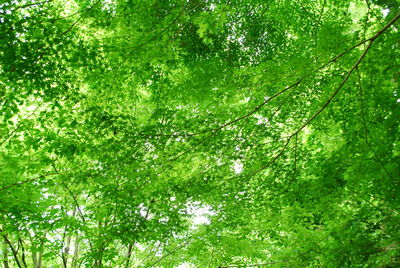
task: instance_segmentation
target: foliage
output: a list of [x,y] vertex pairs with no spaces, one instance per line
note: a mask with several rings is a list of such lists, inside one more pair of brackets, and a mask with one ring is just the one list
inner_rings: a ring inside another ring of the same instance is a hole
[[177,0],[45,0],[5,0],[0,5],[0,227],[3,243],[1,259],[5,267],[247,267],[274,265],[278,267],[395,267],[400,265],[400,182],[400,164],[399,33],[398,29],[399,5],[398,1],[342,0],[329,1]]

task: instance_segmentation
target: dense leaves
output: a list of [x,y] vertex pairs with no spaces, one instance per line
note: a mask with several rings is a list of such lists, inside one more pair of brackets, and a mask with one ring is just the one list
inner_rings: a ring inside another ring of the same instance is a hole
[[5,0],[0,5],[0,232],[3,241],[1,259],[5,267],[246,267],[273,265],[280,267],[395,267],[400,265],[400,164],[399,33],[398,29],[399,5],[397,1],[304,1],[273,1],[75,0],[17,1]]

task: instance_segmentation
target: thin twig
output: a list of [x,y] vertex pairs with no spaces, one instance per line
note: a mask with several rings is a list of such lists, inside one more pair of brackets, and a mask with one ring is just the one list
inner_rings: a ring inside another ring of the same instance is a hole
[[[63,36],[70,32],[73,28],[77,26],[79,22],[83,19],[83,16],[81,16],[71,24],[70,25],[67,29],[56,37],[55,38],[52,42],[51,44],[46,47],[43,47],[38,50],[40,51],[41,49],[41,52],[37,58],[36,61],[38,61],[43,57],[44,57],[46,53],[52,46],[54,42],[61,40]],[[84,10],[82,11],[86,12],[91,10],[97,5],[101,2],[101,0],[97,0],[92,6],[88,7]]]
[[260,172],[271,166],[283,153],[289,144],[291,140],[291,138],[288,138],[286,142],[282,148],[274,158],[270,161],[264,165],[260,168],[253,172],[249,175],[248,174],[247,178],[250,178],[254,176]]
[[315,119],[318,115],[322,113],[322,112],[332,101],[347,81],[353,72],[361,62],[367,53],[371,46],[373,42],[372,39],[356,63],[349,71],[345,77],[337,88],[331,96],[316,113],[303,124],[298,130],[293,133],[290,137],[291,138],[295,135],[301,131]]
[[59,173],[49,173],[47,174],[41,175],[37,177],[23,181],[14,183],[14,184],[9,185],[0,189],[0,192],[8,189],[12,187],[19,186],[28,183],[33,182],[46,177],[50,176],[59,175]]
[[122,65],[126,63],[131,55],[137,51],[135,50],[142,48],[148,44],[152,41],[158,38],[163,34],[177,22],[181,17],[190,13],[195,9],[191,9],[188,13],[185,13],[186,11],[189,7],[190,1],[188,1],[177,16],[165,27],[158,33],[153,36],[145,41],[136,46],[132,48],[130,48],[131,50],[124,58],[116,67],[111,70],[115,71],[119,69]]
[[149,266],[150,268],[155,266],[156,264],[160,262],[164,259],[174,254],[181,249],[187,245],[191,241],[189,238],[189,240],[183,243],[183,244],[176,247],[170,252],[164,255],[156,261]]
[[20,123],[18,123],[17,127],[10,133],[0,142],[0,146],[1,146],[12,137],[17,130],[22,126],[22,121],[23,121],[31,117],[38,109],[39,108],[40,108],[42,103],[41,103],[26,117],[22,119]]
[[168,165],[159,173],[159,175],[163,173],[169,168],[173,165],[174,162],[184,155],[188,153],[205,142],[207,140],[216,135],[219,132],[216,132],[212,133],[208,136],[202,139],[197,143],[190,147],[186,150],[183,152],[182,152],[170,160],[169,161]]
[[284,263],[289,262],[286,260],[282,260],[284,261],[278,261],[265,263],[253,264],[241,264],[235,265],[237,264],[232,265],[220,266],[218,266],[218,268],[222,268],[245,267],[253,267],[264,266],[274,264],[280,263]]
[[215,128],[209,129],[194,133],[188,133],[183,136],[193,136],[209,132],[213,132],[221,130],[240,121],[249,117],[254,114],[262,108],[272,100],[281,95],[290,89],[297,86],[301,83],[303,79],[300,79],[296,81],[296,82],[280,91],[272,96],[267,98],[267,99],[257,106],[252,110],[246,114],[228,122],[219,126]]
[[22,9],[27,8],[32,6],[36,6],[51,2],[54,0],[45,0],[47,1],[37,2],[31,3],[19,6],[18,6],[14,9],[11,11],[14,12],[19,9]]
[[[243,119],[247,119],[248,118],[259,110],[268,103],[268,102],[282,94],[288,90],[294,87],[296,87],[300,84],[302,80],[298,80],[298,81],[282,90],[271,97],[265,100],[265,101],[250,112],[245,115],[238,118],[218,127],[211,130],[204,131],[203,133],[212,132],[214,132],[204,138],[200,141],[175,157],[171,159],[169,165],[163,169],[163,170],[160,174],[164,172],[170,167],[172,166],[173,162],[174,162],[182,156],[188,153],[194,149],[195,148],[202,144],[207,140],[214,136],[221,130],[226,127],[238,122]],[[200,133],[197,133],[193,135],[197,135]]]
[[359,71],[357,67],[358,84],[360,92],[360,108],[362,123],[363,124],[364,136],[365,142],[373,153],[375,158],[386,174],[390,179],[395,180],[386,168],[383,162],[373,147],[369,140],[368,135],[368,130],[366,121],[365,117],[365,113],[363,103],[363,92],[361,83],[361,79]]

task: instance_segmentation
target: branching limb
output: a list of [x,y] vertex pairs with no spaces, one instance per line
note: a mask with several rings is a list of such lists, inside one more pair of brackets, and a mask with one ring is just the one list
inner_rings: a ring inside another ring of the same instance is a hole
[[[312,73],[317,72],[325,68],[331,64],[336,62],[337,60],[356,48],[366,43],[369,43],[367,47],[364,52],[360,58],[360,62],[356,62],[356,68],[363,58],[374,40],[378,37],[399,19],[400,14],[396,16],[386,25],[378,32],[373,36],[360,42],[344,51],[333,58],[321,66],[309,73],[304,76],[293,84],[282,90],[271,97],[262,103],[246,114],[219,126],[219,127],[208,129],[202,131],[190,133],[182,133],[166,135],[162,134],[151,134],[147,136],[185,137],[190,136],[194,136],[223,129],[224,128],[235,123],[244,119],[254,114],[263,107],[271,100],[279,96],[284,93],[291,88],[296,86],[300,84],[303,79]],[[354,71],[354,66],[349,72],[343,82],[343,85],[338,88],[340,89],[346,82],[351,73]],[[329,104],[331,99],[328,104]]]
[[357,68],[368,52],[371,46],[376,39],[378,37],[386,30],[392,25],[400,18],[400,13],[396,16],[386,25],[378,32],[375,35],[365,41],[369,42],[367,46],[353,67],[349,70],[347,74],[338,87],[331,96],[317,112],[309,119],[296,131],[288,138],[290,139],[295,135],[298,133],[313,121],[331,102],[341,89],[347,81],[351,75]]
[[[73,22],[65,31],[60,34],[54,39],[52,43],[57,42],[55,41],[61,40],[61,38],[72,30],[83,18],[83,16],[81,16]],[[36,61],[38,61],[43,57],[44,57],[47,51],[51,48],[53,44],[51,44],[40,49],[39,48],[39,52],[41,49],[41,52],[37,58]],[[87,12],[91,10],[101,2],[101,0],[97,0],[92,6],[85,8],[87,9],[82,10],[82,12]]]
[[[350,76],[357,68],[366,55],[373,43],[376,39],[378,37],[386,30],[392,25],[400,18],[400,14],[398,14],[386,25],[378,32],[373,36],[365,41],[369,42],[367,46],[352,68],[350,69],[345,77],[331,96],[314,115],[310,118],[302,125],[292,134],[288,138],[284,146],[280,152],[269,162],[261,168],[252,173],[250,176],[251,177],[263,170],[267,168],[279,158],[283,153],[283,152],[287,147],[293,137],[294,137],[307,126],[317,117],[318,117],[332,101],[338,93],[348,80]],[[365,42],[361,42],[359,44],[365,43]]]
[[296,81],[296,82],[280,91],[272,96],[268,98],[263,102],[252,110],[246,114],[228,122],[218,127],[194,133],[189,133],[179,136],[193,136],[210,132],[213,132],[221,130],[240,121],[249,117],[254,114],[262,108],[272,100],[276,98],[292,88],[297,86],[301,83],[303,79],[300,79]]

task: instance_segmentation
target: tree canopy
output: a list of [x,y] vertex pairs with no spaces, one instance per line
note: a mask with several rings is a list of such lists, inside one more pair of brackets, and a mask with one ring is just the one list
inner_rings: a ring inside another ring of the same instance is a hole
[[262,267],[398,267],[400,263],[400,111],[399,2],[395,0],[186,0],[3,0],[0,4],[0,208],[1,260],[4,267]]

